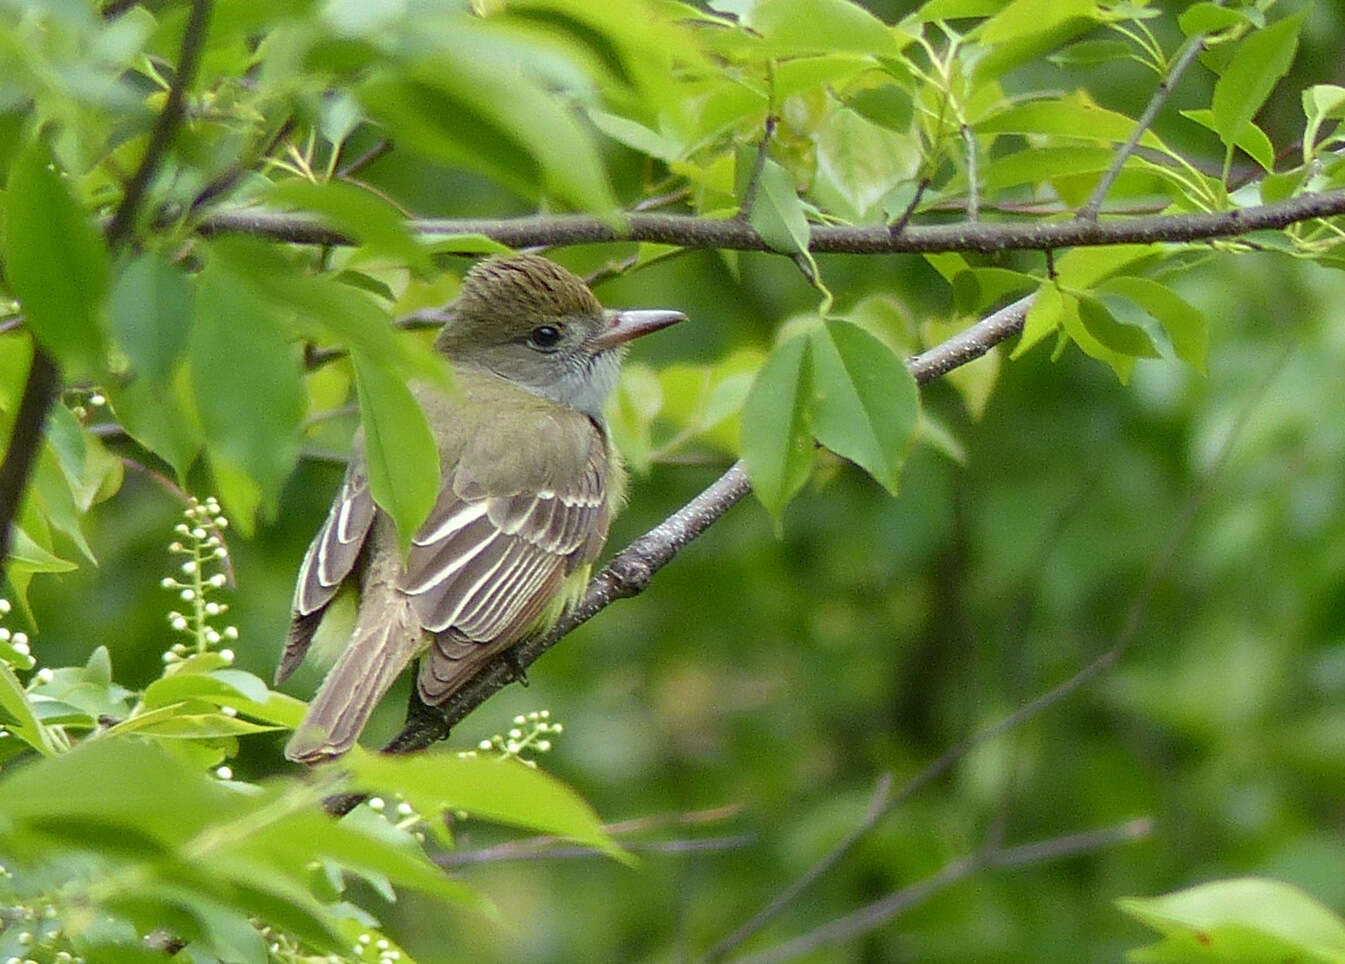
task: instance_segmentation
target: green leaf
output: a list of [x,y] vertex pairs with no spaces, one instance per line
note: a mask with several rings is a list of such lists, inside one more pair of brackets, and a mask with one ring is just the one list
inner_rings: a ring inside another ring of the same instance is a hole
[[752,8],[750,20],[751,27],[763,36],[770,52],[782,54],[848,52],[895,58],[899,57],[906,44],[906,39],[858,4],[842,0],[765,0]]
[[524,69],[535,49],[503,43],[500,35],[469,28],[451,49],[443,49],[408,70],[377,74],[362,86],[359,96],[374,117],[386,126],[398,144],[438,161],[479,171],[526,198],[554,196],[577,208],[603,213],[616,211],[617,203],[606,175],[606,167],[590,135],[553,91],[534,81]]
[[409,231],[405,217],[388,201],[368,191],[347,183],[331,181],[320,183],[294,178],[276,184],[263,194],[262,199],[277,206],[297,209],[317,214],[324,222],[374,252],[387,255],[406,264],[422,275],[430,275],[434,270],[428,251]]
[[1159,942],[1129,954],[1131,960],[1156,961],[1189,961],[1270,962],[1290,961],[1345,962],[1345,921],[1303,891],[1289,884],[1269,879],[1249,877],[1215,881],[1158,897],[1119,899],[1118,908],[1164,935]]
[[1062,295],[1059,286],[1053,281],[1046,281],[1040,287],[1026,315],[1023,333],[1010,355],[1010,360],[1016,360],[1041,341],[1045,337],[1059,329],[1063,313]]
[[191,385],[212,459],[222,462],[255,484],[261,507],[269,513],[298,458],[297,428],[307,408],[296,353],[287,342],[277,319],[267,304],[239,284],[232,275],[212,262],[200,273],[196,323],[190,348]]
[[841,321],[827,321],[810,331],[810,395],[808,411],[814,436],[828,449],[861,466],[892,494],[896,495],[903,462],[917,426],[920,407],[917,384],[902,360],[882,341],[855,325]]
[[848,107],[874,123],[902,133],[908,131],[914,114],[914,104],[911,92],[895,84],[885,85],[864,89],[851,94],[844,100]]
[[[1244,126],[1235,139],[1235,145],[1258,163],[1268,172],[1273,170],[1275,159],[1275,150],[1268,136],[1253,122],[1249,120]],[[1180,111],[1181,115],[1216,133],[1219,133],[1213,111],[1205,109]]]
[[1147,278],[1123,276],[1110,278],[1096,289],[1100,292],[1120,295],[1133,301],[1163,326],[1178,357],[1203,374],[1206,370],[1210,330],[1209,320],[1200,309],[1183,299],[1167,286]]
[[396,374],[354,352],[353,357],[371,490],[376,502],[394,519],[404,553],[409,546],[410,539],[433,508],[440,486],[440,469],[436,444],[424,413],[403,380]]
[[108,254],[103,237],[81,207],[74,201],[44,142],[37,138],[20,153],[11,168],[6,192],[5,273],[23,307],[27,325],[39,342],[64,366],[75,365],[95,370],[101,367],[104,338],[99,319],[109,275]]
[[57,751],[47,728],[37,719],[24,688],[8,665],[0,660],[0,710],[4,715],[5,728],[10,732],[43,754],[49,756],[54,755]]
[[1092,0],[1011,0],[970,35],[989,49],[976,61],[975,76],[979,81],[993,78],[1018,65],[1037,58],[1095,27],[1102,18],[1097,4]]
[[1078,298],[1078,314],[1084,328],[1102,345],[1116,353],[1138,357],[1156,358],[1160,356],[1148,334],[1138,327],[1120,322],[1101,300],[1081,294]]
[[110,387],[108,391],[113,410],[121,424],[135,440],[170,466],[180,481],[185,480],[186,474],[204,445],[204,433],[191,396],[190,379],[185,369],[181,369],[167,390],[160,390],[149,379],[138,379],[123,387]]
[[145,252],[131,259],[123,268],[112,287],[109,298],[109,316],[114,339],[130,360],[131,369],[159,389],[168,384],[189,343],[194,309],[195,288],[190,277],[169,260],[154,252]]
[[757,498],[777,519],[785,506],[808,480],[814,460],[813,440],[807,414],[810,396],[808,353],[810,339],[804,336],[795,336],[776,346],[757,375],[747,396],[742,415],[742,455]]
[[1242,41],[1215,86],[1211,104],[1216,132],[1230,149],[1235,146],[1246,125],[1256,116],[1277,82],[1288,71],[1297,48],[1299,33],[1307,13],[1306,9],[1298,14],[1281,20],[1263,30],[1252,33]]
[[1303,109],[1307,120],[1304,136],[1304,156],[1305,162],[1311,159],[1312,153],[1317,145],[1317,138],[1321,125],[1325,120],[1345,118],[1345,88],[1337,85],[1322,84],[1309,87],[1302,94]]
[[749,220],[753,228],[772,249],[781,253],[807,253],[810,231],[802,202],[796,190],[792,177],[785,168],[767,157],[763,163]]
[[[1062,333],[1086,354],[1109,365],[1123,384],[1127,384],[1134,366],[1136,355],[1133,351],[1114,348],[1099,338],[1093,327],[1086,323],[1081,308],[1081,300],[1096,301],[1069,291],[1062,291],[1060,322]],[[1089,321],[1117,342],[1124,343],[1126,336],[1122,333],[1116,333],[1109,321],[1117,328],[1121,327],[1104,307],[1102,312],[1091,314]]]
[[463,758],[450,751],[430,750],[413,755],[397,756],[372,753],[357,747],[335,766],[350,769],[352,788],[367,792],[397,792],[425,816],[459,808],[474,816],[568,838],[620,860],[625,855],[607,833],[594,810],[570,788],[552,776],[511,759]]
[[301,701],[269,689],[261,679],[239,670],[221,669],[206,673],[181,671],[154,681],[146,688],[143,698],[144,709],[151,710],[196,699],[220,707],[229,707],[240,713],[263,721],[293,728],[301,721],[306,705]]
[[1204,0],[1190,6],[1178,16],[1178,25],[1186,36],[1193,36],[1215,33],[1232,27],[1251,22],[1244,12],[1227,6]]
[[[1011,102],[1008,108],[975,122],[974,129],[980,135],[1000,133],[1041,134],[1070,139],[1122,143],[1129,137],[1136,124],[1135,120],[1123,114],[1098,106],[1085,93],[1079,92],[1051,100],[1036,100],[1019,103]],[[1163,143],[1152,131],[1145,131],[1140,142],[1142,146],[1165,151]]]
[[864,221],[875,213],[881,214],[881,204],[885,196],[898,184],[914,177],[919,165],[919,151],[913,139],[872,123],[854,111],[842,107],[832,112],[815,132],[817,171],[811,194],[820,204],[853,221]]

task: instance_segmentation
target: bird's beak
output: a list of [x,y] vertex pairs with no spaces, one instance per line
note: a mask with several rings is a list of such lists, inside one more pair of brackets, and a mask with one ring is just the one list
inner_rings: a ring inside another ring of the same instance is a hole
[[687,320],[687,316],[678,311],[666,310],[610,310],[603,313],[608,325],[587,341],[587,347],[594,352],[604,351],[626,343],[630,340]]

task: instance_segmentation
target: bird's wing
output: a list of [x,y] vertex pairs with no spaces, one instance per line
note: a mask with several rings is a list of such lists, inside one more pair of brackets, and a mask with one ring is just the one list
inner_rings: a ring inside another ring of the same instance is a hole
[[276,674],[276,683],[282,682],[302,661],[323,612],[341,585],[352,573],[375,516],[375,506],[362,460],[353,459],[326,519],[307,550],[298,576],[293,603],[293,615],[285,646]]
[[422,626],[436,635],[420,675],[421,696],[431,704],[442,702],[487,659],[519,639],[560,591],[566,576],[575,566],[592,561],[605,539],[610,512],[607,488],[608,463],[605,446],[595,430],[586,467],[576,476],[536,490],[493,495],[486,492],[460,469],[448,480],[430,516],[413,539],[401,588],[418,612]]

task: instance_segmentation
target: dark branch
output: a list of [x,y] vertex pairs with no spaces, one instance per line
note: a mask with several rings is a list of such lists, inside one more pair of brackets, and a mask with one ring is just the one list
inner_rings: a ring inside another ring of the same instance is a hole
[[162,110],[158,117],[143,158],[125,189],[122,199],[105,232],[110,245],[116,247],[129,236],[145,194],[175,137],[183,116],[186,91],[193,81],[204,45],[212,6],[211,0],[193,0],[184,32],[176,72]]
[[801,876],[747,921],[709,949],[701,959],[702,963],[722,960],[749,938],[763,928],[818,879],[833,868],[865,837],[887,811],[892,782],[890,774],[882,774],[864,815],[859,824]]
[[733,964],[772,964],[798,958],[819,948],[851,940],[873,930],[929,898],[985,870],[1033,865],[1080,855],[1145,839],[1152,831],[1152,821],[1147,817],[1130,820],[1117,825],[1006,848],[994,848],[954,860],[933,874],[787,942],[758,953],[733,959]]
[[0,576],[4,570],[12,544],[13,524],[41,445],[46,418],[60,391],[60,374],[55,362],[40,345],[35,345],[32,361],[0,469]]
[[[988,222],[909,226],[897,234],[885,225],[861,226],[811,225],[810,250],[815,253],[923,253],[956,251],[990,253],[1011,250],[1045,250],[1064,247],[1156,243],[1180,243],[1230,237],[1258,230],[1279,229],[1303,221],[1345,214],[1345,190],[1301,195],[1281,202],[1212,213],[1170,214],[1109,219],[1101,222],[1082,220]],[[429,237],[480,233],[514,248],[626,241],[652,242],[699,248],[768,251],[768,245],[749,224],[736,218],[712,219],[667,213],[629,213],[617,224],[584,214],[543,215],[509,219],[419,219],[408,222],[409,229]],[[352,240],[309,217],[250,209],[217,212],[202,220],[198,229],[204,233],[243,233],[296,243],[348,245]]]

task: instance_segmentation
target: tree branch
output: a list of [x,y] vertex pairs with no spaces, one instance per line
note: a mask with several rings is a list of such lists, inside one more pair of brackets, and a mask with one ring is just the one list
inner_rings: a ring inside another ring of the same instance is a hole
[[[1280,202],[1210,213],[1166,214],[1099,221],[1079,220],[987,222],[910,226],[895,234],[888,226],[811,225],[810,250],[815,253],[854,253],[858,254],[960,252],[992,253],[1009,250],[1044,250],[1063,247],[1155,243],[1179,243],[1230,237],[1256,230],[1279,229],[1302,221],[1345,214],[1345,190],[1305,194]],[[736,218],[712,219],[689,215],[630,212],[617,224],[585,214],[542,215],[505,219],[413,219],[407,227],[430,238],[479,233],[512,247],[555,246],[624,241],[656,242],[686,247],[768,251],[768,245],[750,225]],[[240,208],[213,213],[197,225],[203,234],[243,233],[289,242],[335,246],[352,244],[352,240],[306,216]]]
[[125,189],[122,199],[105,232],[109,243],[115,247],[129,236],[148,186],[163,160],[182,120],[186,90],[193,81],[204,46],[213,0],[193,0],[184,31],[176,73],[140,164]]
[[887,811],[892,782],[890,774],[885,773],[880,777],[865,813],[859,824],[801,876],[752,917],[709,949],[700,960],[705,964],[722,960],[749,938],[761,930],[814,882],[833,868],[865,837]]
[[1146,817],[1129,820],[1117,825],[1006,848],[996,847],[952,861],[935,873],[796,938],[759,953],[733,959],[733,964],[773,964],[798,958],[819,948],[851,940],[873,930],[914,906],[984,870],[1034,865],[1089,853],[1146,838],[1152,832],[1152,821]]

